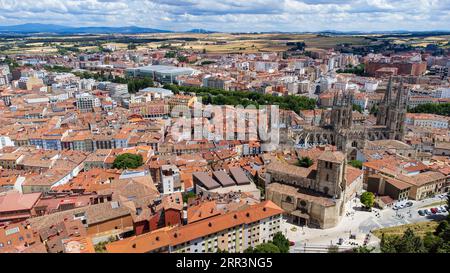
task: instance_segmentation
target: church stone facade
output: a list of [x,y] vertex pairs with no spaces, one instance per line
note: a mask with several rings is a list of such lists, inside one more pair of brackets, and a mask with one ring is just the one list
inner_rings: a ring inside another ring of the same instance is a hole
[[383,100],[380,104],[375,125],[361,124],[355,124],[352,117],[353,97],[353,93],[345,93],[341,96],[335,95],[332,108],[328,115],[323,112],[320,126],[303,126],[300,128],[291,129],[290,133],[291,137],[295,139],[296,144],[306,148],[318,145],[330,144],[337,146],[338,149],[350,156],[355,154],[355,150],[364,148],[366,144],[366,140],[384,140],[386,139],[403,140],[405,133],[405,124],[407,108],[407,90],[403,87],[402,80],[396,85],[391,77]]
[[319,157],[317,161],[317,167],[304,168],[275,161],[268,163],[266,170],[266,198],[272,201],[285,210],[291,222],[302,225],[307,225],[325,229],[336,226],[340,221],[345,212],[344,205],[346,202],[346,183],[345,179],[346,165],[346,159],[344,153],[337,151],[325,151]]
[[332,109],[326,115],[324,110],[321,117],[320,126],[306,126],[291,129],[290,136],[296,139],[296,144],[302,148],[308,148],[316,146],[330,144],[337,147],[337,151],[326,150],[318,158],[315,167],[303,168],[273,160],[266,167],[266,198],[271,200],[285,210],[289,220],[296,224],[313,226],[325,229],[334,227],[339,223],[345,213],[345,206],[348,196],[346,191],[347,183],[346,179],[347,159],[355,159],[357,149],[364,149],[367,140],[403,140],[405,132],[405,124],[407,105],[407,92],[401,81],[396,85],[390,77],[384,99],[380,104],[375,125],[353,122],[353,93],[347,93],[335,96]]

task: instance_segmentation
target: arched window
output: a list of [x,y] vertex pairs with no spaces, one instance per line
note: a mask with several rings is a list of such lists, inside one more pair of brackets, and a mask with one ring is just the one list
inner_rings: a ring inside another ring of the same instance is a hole
[[289,196],[287,196],[285,200],[286,202],[291,203],[292,203],[292,198]]
[[329,174],[327,174],[326,177],[326,181],[329,181]]
[[328,187],[324,187],[323,190],[326,195],[327,193],[328,195],[329,189]]

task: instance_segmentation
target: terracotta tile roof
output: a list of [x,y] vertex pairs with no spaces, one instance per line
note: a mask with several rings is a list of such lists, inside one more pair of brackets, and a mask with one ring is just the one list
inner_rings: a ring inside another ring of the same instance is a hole
[[188,215],[188,223],[192,223],[208,218],[221,214],[220,213],[216,208],[217,204],[216,205],[216,201],[210,201],[208,202],[203,202],[197,205],[192,206],[188,207],[187,213]]
[[403,182],[397,179],[391,178],[386,176],[382,176],[384,179],[385,177],[386,182],[390,184],[396,188],[400,190],[404,190],[410,188],[411,186],[410,184]]
[[333,201],[333,199],[326,197],[318,195],[307,194],[300,192],[299,193],[299,189],[292,186],[278,183],[272,183],[267,186],[267,191],[271,190],[298,198],[300,199],[319,204],[326,207],[330,207],[335,205],[335,201]]
[[412,176],[405,176],[403,175],[398,177],[398,179],[402,180],[408,183],[419,187],[429,183],[435,182],[439,180],[445,180],[446,176],[443,174],[439,172],[433,171],[428,171],[426,172],[420,173],[416,175]]
[[0,212],[6,212],[20,210],[30,210],[34,207],[41,197],[42,193],[36,193],[24,194],[14,191],[12,191],[0,196]]
[[306,178],[307,177],[311,176],[313,170],[309,168],[305,168],[296,166],[289,164],[282,163],[278,160],[274,160],[274,161],[270,163],[266,166],[266,172],[283,173],[293,175]]
[[355,168],[349,165],[347,165],[346,168],[346,178],[345,176],[347,186],[351,185],[357,178],[363,175],[363,171],[357,168]]
[[169,229],[162,229],[146,234],[129,238],[108,244],[106,247],[109,253],[143,253],[152,251],[162,247],[173,246],[225,230],[239,225],[253,223],[269,217],[282,214],[283,210],[270,201],[267,201],[251,206],[240,211],[232,212],[214,217],[190,224]]
[[345,160],[345,156],[342,152],[334,151],[325,151],[319,156],[318,160],[328,161],[330,162],[341,163]]
[[183,198],[181,192],[177,192],[169,195],[165,195],[162,200],[162,204],[165,210],[173,209],[175,210],[179,210],[179,211],[183,210]]

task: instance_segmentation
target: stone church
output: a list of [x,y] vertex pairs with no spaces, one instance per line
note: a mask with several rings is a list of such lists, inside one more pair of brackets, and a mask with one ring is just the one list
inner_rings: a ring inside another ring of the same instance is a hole
[[[356,150],[365,148],[367,140],[382,140],[386,139],[403,140],[405,132],[405,126],[407,98],[407,92],[401,81],[394,86],[393,79],[390,78],[384,98],[379,107],[376,124],[355,123],[353,119],[353,93],[345,93],[340,96],[335,96],[333,106],[327,117],[322,111],[321,126],[305,126],[293,129],[292,136],[296,138],[296,143],[302,148],[308,148],[330,144],[338,150],[325,150],[318,157],[314,165],[308,168],[287,164],[275,159],[270,160],[266,166],[265,180],[266,184],[266,198],[271,200],[285,210],[290,220],[296,224],[313,226],[326,229],[336,226],[344,216],[346,203],[352,198],[347,189],[356,186],[349,180],[347,160],[356,157]],[[362,191],[362,182],[360,187]]]
[[403,141],[405,131],[405,123],[407,108],[407,99],[408,95],[407,90],[403,85],[402,80],[396,85],[391,77],[388,84],[383,101],[380,103],[377,116],[376,124],[356,123],[353,120],[353,93],[345,93],[341,95],[335,95],[332,109],[326,115],[324,110],[320,120],[320,126],[305,126],[293,129],[289,132],[291,137],[295,139],[297,145],[305,148],[327,144],[335,145],[338,149],[346,154],[349,159],[354,159],[356,153],[356,149],[363,149],[367,141],[391,139]]
[[287,215],[294,224],[305,225],[326,229],[336,226],[342,218],[345,212],[345,203],[349,199],[345,192],[348,185],[346,178],[346,159],[344,154],[339,151],[325,150],[318,157],[314,165],[308,168],[301,167],[285,163],[273,158],[266,166],[266,173],[265,177],[266,185],[266,198],[272,201],[285,210]]

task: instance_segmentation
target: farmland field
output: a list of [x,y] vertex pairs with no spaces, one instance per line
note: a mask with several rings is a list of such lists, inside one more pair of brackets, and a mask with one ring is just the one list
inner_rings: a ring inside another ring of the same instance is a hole
[[274,33],[270,34],[254,34],[250,33],[238,34],[223,33],[203,34],[181,33],[159,33],[155,34],[117,35],[101,35],[39,36],[33,37],[25,36],[18,40],[0,36],[0,54],[51,54],[58,52],[58,48],[70,50],[76,48],[81,51],[95,52],[102,46],[112,45],[119,49],[126,49],[129,43],[135,44],[137,49],[154,49],[162,47],[175,49],[190,50],[201,52],[205,51],[211,54],[274,52],[282,52],[290,49],[287,43],[305,42],[307,50],[330,49],[343,44],[356,48],[381,44],[385,41],[393,44],[414,46],[420,48],[432,44],[444,48],[450,47],[450,35],[432,35],[428,36],[400,35],[334,35]]

